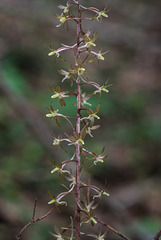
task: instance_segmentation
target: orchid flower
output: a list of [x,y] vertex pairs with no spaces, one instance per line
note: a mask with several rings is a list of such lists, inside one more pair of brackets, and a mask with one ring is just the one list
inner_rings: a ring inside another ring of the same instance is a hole
[[79,47],[80,48],[78,49],[87,48],[87,51],[91,46],[95,47],[97,45],[93,42],[95,41],[97,37],[97,33],[95,33],[90,37],[92,38],[89,37],[91,33],[91,31],[87,31],[87,33],[79,40],[81,41],[85,43],[85,44]]
[[57,234],[51,233],[50,234],[58,240],[65,240],[65,238],[63,236],[64,233],[63,230],[61,234],[59,230],[55,225],[54,229],[56,233]]
[[85,94],[84,92],[81,96],[81,104],[82,106],[87,105],[91,106],[91,104],[86,101],[89,99],[90,99],[90,95],[85,96]]
[[66,79],[71,79],[72,78],[71,73],[61,69],[61,70],[58,71],[60,74],[65,76],[62,80],[63,83]]
[[71,192],[74,188],[76,185],[76,178],[72,173],[71,171],[70,177],[66,177],[66,179],[70,182],[71,182],[69,186],[70,188],[71,189],[67,192]]
[[94,58],[93,58],[87,62],[89,63],[93,62],[95,59],[102,60],[102,61],[106,59],[102,56],[104,55],[108,52],[109,51],[107,51],[103,53],[101,51],[101,50],[97,53],[93,51],[90,52],[95,55]]
[[102,90],[103,91],[107,93],[110,91],[107,89],[106,90],[106,86],[108,81],[106,81],[106,82],[103,86],[99,86],[99,88],[96,84],[95,87],[98,89],[94,91],[94,95],[95,94],[99,93],[99,99],[101,95]]
[[94,162],[95,166],[98,162],[103,163],[105,158],[106,158],[106,156],[100,155],[99,154],[96,158],[96,160]]
[[67,6],[59,5],[58,8],[61,9],[62,9],[64,14],[69,13],[70,12],[70,8],[72,5],[69,0],[66,5]]
[[101,234],[100,228],[99,230],[99,234],[97,235],[93,233],[89,234],[88,236],[95,238],[97,240],[105,240],[106,234],[107,236],[107,231],[103,234]]
[[91,186],[91,190],[92,188],[97,194],[96,193],[93,197],[93,199],[97,198],[101,199],[102,195],[109,196],[109,193],[106,192],[105,189],[101,190],[97,187],[95,186]]
[[56,152],[59,146],[63,149],[62,150],[66,152],[66,151],[63,146],[62,143],[62,142],[67,141],[65,142],[70,142],[70,140],[65,138],[61,138],[57,137],[59,138],[54,138],[53,143],[54,146],[56,146]]
[[96,126],[91,126],[87,127],[86,134],[89,134],[92,138],[93,136],[91,132],[91,130],[95,130],[99,128],[101,126],[99,125],[94,125]]
[[60,56],[60,52],[71,49],[75,48],[76,44],[72,45],[74,46],[69,46],[62,44],[62,47],[61,47],[56,50],[54,49],[50,46],[50,48],[51,52],[47,55],[49,56],[53,56],[54,55],[59,58],[63,60],[64,59]]
[[81,65],[76,65],[69,71],[73,74],[78,74],[78,76],[82,76],[85,72],[85,68],[81,67]]
[[93,227],[96,223],[97,225],[97,222],[95,218],[93,216],[93,211],[91,207],[90,212],[85,212],[85,211],[83,212],[87,214],[87,217],[83,219],[82,218],[81,224],[86,223],[91,223],[91,224]]
[[85,144],[83,140],[83,137],[81,136],[78,135],[80,134],[76,134],[76,132],[74,136],[69,136],[66,134],[67,135],[70,142],[68,145],[80,145],[81,146]]
[[63,98],[69,97],[69,95],[66,95],[66,92],[61,92],[60,86],[57,86],[56,90],[54,90],[50,85],[50,88],[54,94],[54,95],[51,96],[51,98],[58,98],[59,102],[61,106],[66,106],[66,104]]
[[97,204],[94,205],[94,201],[92,201],[89,203],[88,204],[86,199],[85,198],[82,202],[83,207],[82,210],[86,212],[90,213],[91,208],[93,211],[97,206]]
[[52,200],[48,202],[48,204],[52,204],[55,203],[55,206],[58,207],[59,205],[63,205],[67,206],[67,203],[64,201],[60,201],[63,197],[67,195],[67,192],[62,193],[60,194],[56,197],[53,196],[55,195],[51,195],[50,192],[48,192],[50,196],[52,199]]
[[56,165],[55,162],[56,161],[52,162],[53,166],[54,164],[54,169],[50,172],[53,173],[58,172],[58,176],[59,174],[60,178],[63,173],[68,173],[69,174],[71,173],[67,170],[64,170],[64,168],[66,165],[66,163],[63,164],[63,163]]
[[99,162],[103,163],[105,158],[109,155],[108,154],[104,155],[101,154],[103,153],[105,149],[104,146],[100,154],[99,155],[92,151],[89,151],[85,149],[82,149],[87,153],[94,156],[94,157],[90,159],[89,157],[89,160],[96,160],[94,161],[94,165],[95,165]]
[[93,123],[94,122],[94,118],[99,119],[101,118],[97,115],[97,114],[100,108],[100,104],[99,103],[98,107],[95,108],[94,112],[90,109],[88,109],[86,110],[88,114],[88,117],[84,117],[80,120],[88,119]]
[[58,117],[59,116],[58,111],[59,111],[58,108],[55,112],[53,107],[51,103],[51,110],[49,107],[48,109],[50,113],[46,114],[47,115],[45,116],[50,118],[51,117],[56,119],[56,122],[59,127],[60,125],[60,123]]
[[97,9],[97,11],[95,7],[96,16],[91,19],[93,20],[97,19],[96,20],[101,22],[102,21],[102,17],[104,17],[108,18],[108,15],[104,12],[108,12],[106,11],[107,7],[107,5],[104,9],[104,10],[101,11]]
[[[60,233],[59,229],[55,226],[54,225],[54,229],[56,233],[57,234],[51,233],[50,234],[56,238],[58,239],[56,240],[63,240],[67,239],[71,240],[75,239],[73,235],[74,235],[73,231],[74,233],[73,221],[72,217],[70,217],[71,221],[70,228],[61,228],[62,230]],[[64,238],[65,231],[67,231],[70,230],[71,234],[71,236],[69,237]]]
[[67,16],[66,16],[64,12],[63,13],[62,15],[55,14],[55,16],[59,19],[60,23],[61,24],[56,25],[56,27],[59,27],[63,24],[69,19],[71,19]]
[[51,111],[51,109],[49,114],[46,114],[46,117],[56,117],[59,110],[58,109],[55,111]]

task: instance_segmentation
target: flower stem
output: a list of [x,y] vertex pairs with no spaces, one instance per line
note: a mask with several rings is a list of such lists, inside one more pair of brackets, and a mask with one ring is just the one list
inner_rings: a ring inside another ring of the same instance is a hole
[[[77,158],[76,166],[76,181],[77,185],[76,190],[76,199],[77,203],[76,216],[76,240],[80,240],[80,207],[79,209],[80,203],[80,164],[81,159],[80,146],[81,145],[77,144],[76,149],[76,160]],[[81,99],[81,92],[80,77],[78,73],[77,80],[77,115],[76,132],[79,136],[80,134],[80,117]],[[80,58],[79,45],[79,38],[81,30],[81,17],[80,4],[80,0],[79,0],[78,5],[78,16],[79,20],[77,22],[77,42],[76,55],[76,59],[75,60],[77,66],[78,64],[78,59]]]

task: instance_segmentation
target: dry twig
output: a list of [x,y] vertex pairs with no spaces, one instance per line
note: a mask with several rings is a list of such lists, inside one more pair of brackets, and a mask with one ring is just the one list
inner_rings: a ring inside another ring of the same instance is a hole
[[37,204],[37,198],[35,198],[35,200],[33,210],[33,215],[31,221],[23,227],[19,233],[17,234],[16,239],[17,240],[21,240],[21,237],[24,231],[32,224],[42,220],[47,217],[48,217],[48,216],[53,210],[53,208],[48,212],[44,215],[40,217],[35,219],[36,208]]

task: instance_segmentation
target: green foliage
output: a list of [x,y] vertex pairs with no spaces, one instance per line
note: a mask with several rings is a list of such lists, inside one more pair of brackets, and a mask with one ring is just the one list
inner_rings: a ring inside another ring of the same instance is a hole
[[10,59],[3,62],[3,73],[9,85],[17,94],[24,93],[31,91],[31,90],[25,79],[22,74],[21,74],[13,63],[14,61],[11,59]]
[[159,231],[158,230],[160,227],[161,223],[160,219],[156,217],[150,218],[148,216],[146,217],[142,217],[137,221],[134,223],[140,226],[145,228],[146,229],[147,229],[154,234],[157,234],[155,233]]

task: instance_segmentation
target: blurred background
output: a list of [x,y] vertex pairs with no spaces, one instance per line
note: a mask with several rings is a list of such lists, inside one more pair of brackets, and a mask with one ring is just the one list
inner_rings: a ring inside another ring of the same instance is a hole
[[[103,20],[101,25],[95,21],[85,25],[85,30],[89,28],[94,32],[98,32],[97,46],[103,51],[110,50],[106,55],[106,60],[98,64],[94,62],[88,65],[89,79],[96,81],[103,85],[107,78],[112,86],[109,87],[110,94],[102,94],[101,100],[100,120],[101,128],[94,132],[94,139],[88,137],[88,148],[99,153],[104,145],[109,156],[104,164],[94,168],[86,166],[86,173],[92,182],[103,188],[107,179],[107,190],[110,194],[110,198],[103,198],[102,203],[97,211],[97,215],[101,217],[104,221],[135,240],[151,240],[161,226],[161,75],[161,1],[139,0],[112,0],[107,2],[109,18]],[[45,115],[48,111],[46,107],[52,104],[50,86],[56,87],[58,83],[66,90],[69,86],[68,80],[61,84],[62,76],[58,73],[58,69],[66,69],[72,64],[70,52],[64,55],[67,61],[63,62],[58,59],[56,63],[53,57],[48,58],[49,46],[59,47],[61,43],[72,45],[75,41],[75,25],[71,24],[68,33],[65,28],[57,29],[58,20],[53,16],[60,11],[55,7],[60,3],[64,5],[66,1],[46,0],[0,0],[0,7],[0,240],[11,240],[32,217],[34,198],[38,197],[37,211],[35,215],[40,216],[46,213],[50,208],[47,203],[50,199],[47,190],[56,195],[61,191],[61,181],[57,176],[50,173],[53,167],[50,160],[61,161],[72,155],[70,151],[67,155],[60,150],[56,152],[52,144],[51,130],[57,136],[68,130],[68,125],[62,124],[63,128],[58,128],[54,121],[47,120]],[[55,223],[59,226],[69,223],[66,214],[70,214],[70,209],[62,208],[62,215],[55,211],[47,219],[31,226],[24,232],[23,239],[48,240],[54,238],[48,233],[54,231],[53,227]],[[76,114],[71,100],[67,100],[67,105],[65,109],[59,106],[58,102],[54,101],[54,108],[68,114]],[[94,1],[88,0],[87,5],[104,9],[106,1],[100,0]],[[120,239],[108,232],[108,240]],[[92,98],[91,102],[93,106],[97,105],[97,98]],[[82,0],[82,4],[87,2]]]

